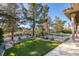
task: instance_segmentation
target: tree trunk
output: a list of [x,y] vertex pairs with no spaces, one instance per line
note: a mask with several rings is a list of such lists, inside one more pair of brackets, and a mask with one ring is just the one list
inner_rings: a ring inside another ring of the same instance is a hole
[[11,33],[12,37],[11,38],[13,42],[14,40],[14,32],[12,31]]
[[13,42],[14,40],[14,27],[13,25],[11,33],[12,37],[11,38]]
[[47,26],[48,34],[50,34],[50,31],[48,23],[47,22]]
[[34,38],[35,34],[35,20],[33,20],[33,33],[32,35]]
[[41,25],[42,33],[41,31],[42,37],[43,38],[44,38],[44,34],[45,36],[44,31],[43,25]]

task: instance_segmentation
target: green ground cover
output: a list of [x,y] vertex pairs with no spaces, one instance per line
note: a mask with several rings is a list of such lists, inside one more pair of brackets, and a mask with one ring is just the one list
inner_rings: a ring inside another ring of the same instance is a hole
[[55,48],[62,43],[60,42],[54,41],[42,40],[38,38],[37,38],[30,40],[26,40],[18,44],[17,44],[11,48],[7,49],[4,54],[6,56],[39,56],[44,55],[51,50]]

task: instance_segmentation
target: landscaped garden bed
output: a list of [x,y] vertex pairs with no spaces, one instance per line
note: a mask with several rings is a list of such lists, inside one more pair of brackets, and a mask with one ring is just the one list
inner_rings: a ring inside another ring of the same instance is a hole
[[53,41],[43,40],[38,38],[34,38],[36,39],[26,40],[24,41],[13,46],[13,47],[6,50],[5,51],[4,55],[7,56],[39,56],[44,55],[51,50],[55,48],[59,45],[61,44],[61,42]]

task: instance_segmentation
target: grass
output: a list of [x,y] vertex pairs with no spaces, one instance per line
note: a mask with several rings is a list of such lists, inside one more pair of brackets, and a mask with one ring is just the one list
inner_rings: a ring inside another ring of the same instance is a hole
[[25,41],[15,45],[15,46],[11,48],[6,50],[4,54],[6,56],[40,56],[44,55],[51,50],[55,48],[60,44],[61,44],[61,42],[53,41],[42,40],[38,38],[35,39],[29,40],[27,40]]

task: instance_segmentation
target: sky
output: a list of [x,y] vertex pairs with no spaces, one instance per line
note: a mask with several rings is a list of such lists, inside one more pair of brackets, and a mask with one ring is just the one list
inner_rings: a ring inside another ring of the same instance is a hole
[[53,21],[57,15],[59,17],[64,21],[66,21],[66,24],[69,24],[70,22],[70,21],[65,15],[63,11],[65,9],[69,8],[70,6],[70,4],[68,3],[53,3],[51,4],[52,3],[48,4],[49,8],[49,15],[52,19]]
[[[48,14],[51,18],[53,21],[57,15],[59,18],[60,16],[61,20],[66,21],[66,24],[65,25],[72,23],[70,21],[65,15],[63,11],[65,9],[69,8],[70,6],[70,4],[68,3],[49,3],[48,6],[49,6],[49,10]],[[24,4],[24,7],[25,5],[27,9],[28,8],[28,4]],[[30,27],[28,25],[25,27]]]

